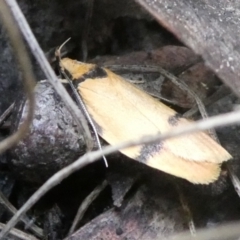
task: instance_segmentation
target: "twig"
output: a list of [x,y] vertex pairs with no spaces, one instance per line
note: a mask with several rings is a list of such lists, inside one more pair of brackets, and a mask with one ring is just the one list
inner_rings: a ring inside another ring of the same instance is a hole
[[[216,102],[222,98],[230,94],[231,94],[231,90],[225,85],[221,85],[218,90],[212,95],[208,98],[204,100],[203,101],[205,107],[214,103],[215,102]],[[198,112],[198,107],[195,106],[191,108],[191,109],[184,113],[184,116],[188,118],[188,117],[192,116]]]
[[1,126],[4,120],[9,116],[13,109],[14,105],[14,103],[12,103],[5,111],[0,117],[0,126]]
[[18,61],[23,74],[24,86],[29,103],[28,112],[26,119],[20,127],[17,132],[0,142],[0,153],[8,149],[18,142],[22,138],[25,136],[33,119],[35,102],[34,95],[35,78],[31,66],[31,62],[28,55],[21,35],[12,16],[12,15],[4,0],[0,0],[0,17],[4,26],[8,32],[9,38],[12,44],[15,55]]
[[[27,240],[39,240],[33,236],[29,234],[27,234],[17,229],[12,229],[10,232],[10,233],[12,236],[18,238],[16,239]],[[0,223],[0,230],[4,228],[6,225],[2,223]]]
[[47,60],[34,35],[33,34],[20,8],[15,0],[7,0],[6,2],[9,7],[10,8],[15,19],[32,52],[39,64],[42,70],[51,84],[62,99],[71,115],[72,115],[80,131],[83,135],[85,140],[88,151],[92,150],[93,142],[88,125],[84,116],[69,95],[63,86],[58,79]]
[[[17,211],[17,210],[8,200],[0,190],[0,205],[3,205],[13,216]],[[43,232],[43,230],[36,225],[35,224],[31,224],[31,227],[30,225],[29,230],[36,234],[38,237],[42,238],[44,237]],[[30,221],[28,217],[26,216],[22,216],[21,221],[27,225],[28,225]]]
[[196,122],[184,127],[177,127],[171,131],[167,133],[160,135],[144,137],[140,139],[130,141],[111,146],[105,147],[101,152],[100,150],[91,152],[86,154],[68,166],[64,168],[55,174],[40,187],[28,200],[18,211],[12,218],[5,227],[0,234],[0,239],[4,237],[9,231],[13,227],[14,227],[21,217],[25,213],[44,195],[51,189],[62,181],[74,172],[80,169],[89,164],[94,162],[103,155],[107,155],[121,149],[152,142],[161,141],[165,140],[172,137],[176,137],[185,134],[189,134],[197,131],[210,129],[216,127],[225,126],[238,123],[240,122],[240,110],[232,112],[226,114],[222,114],[217,116],[202,120],[196,121]]
[[89,207],[92,203],[99,195],[105,188],[107,186],[107,182],[105,179],[101,184],[96,187],[84,200],[80,206],[77,213],[75,217],[72,225],[69,231],[68,236],[72,235],[76,229],[77,225],[80,221]]

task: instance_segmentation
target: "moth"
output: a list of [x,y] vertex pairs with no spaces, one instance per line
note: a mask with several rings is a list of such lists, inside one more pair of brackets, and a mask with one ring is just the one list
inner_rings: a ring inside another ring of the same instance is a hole
[[[175,127],[190,125],[190,121],[182,117],[172,109],[158,100],[149,95],[110,70],[100,67],[94,64],[88,64],[67,58],[62,58],[59,63],[62,71],[72,82],[77,91],[80,95],[82,100],[96,127],[98,134],[110,144],[115,144],[135,138],[148,135],[167,132]],[[149,166],[189,181],[196,184],[208,184],[216,180],[219,176],[221,163],[231,159],[231,155],[219,144],[204,132],[199,132],[155,143],[145,144],[120,150],[125,155]]]

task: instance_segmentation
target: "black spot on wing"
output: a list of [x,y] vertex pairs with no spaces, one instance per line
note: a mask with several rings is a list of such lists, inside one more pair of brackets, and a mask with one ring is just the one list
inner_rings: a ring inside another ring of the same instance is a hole
[[96,78],[103,78],[107,77],[107,75],[106,71],[102,68],[96,65],[95,64],[94,68],[92,68],[89,72],[85,73],[82,77],[86,79],[89,78],[95,79]]
[[177,126],[180,118],[182,117],[181,114],[177,113],[174,115],[169,117],[168,120],[169,125],[173,126]]
[[149,158],[152,157],[161,150],[163,146],[163,142],[159,142],[157,143],[153,143],[145,144],[142,146],[139,156],[135,159],[143,163],[146,163]]
[[88,72],[82,75],[80,78],[76,79],[73,80],[73,84],[75,88],[77,88],[79,84],[87,79],[95,79],[106,78],[107,76],[107,72],[102,68],[96,65],[94,68],[93,68]]

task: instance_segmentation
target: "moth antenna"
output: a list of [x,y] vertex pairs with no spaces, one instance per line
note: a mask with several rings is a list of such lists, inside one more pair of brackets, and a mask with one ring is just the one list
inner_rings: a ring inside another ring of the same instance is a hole
[[57,48],[55,52],[55,54],[56,58],[60,59],[58,60],[61,61],[61,51],[64,46],[71,38],[68,38],[67,40],[60,45],[61,46]]
[[[96,126],[95,126],[89,113],[88,112],[86,107],[81,97],[76,90],[72,83],[72,82],[66,74],[65,75],[64,69],[61,69],[61,71],[67,80],[74,94],[76,99],[77,99],[79,105],[81,106],[84,113],[87,119],[91,126],[93,131],[96,138],[97,143],[99,150],[102,150],[102,147],[100,141],[99,136],[97,132]],[[57,58],[61,61],[61,50],[63,47],[71,38],[69,38],[56,50],[55,54]],[[106,158],[103,154],[102,156],[105,163],[106,167],[108,167],[108,163]]]
[[[68,81],[71,87],[78,102],[82,108],[85,115],[92,128],[93,131],[96,138],[97,143],[99,150],[102,150],[102,148],[99,137],[96,127],[85,105],[81,97],[78,93],[74,86],[73,85],[71,80],[63,73],[66,78]],[[103,159],[105,163],[106,167],[108,167],[108,163],[106,158],[105,155],[102,155]]]

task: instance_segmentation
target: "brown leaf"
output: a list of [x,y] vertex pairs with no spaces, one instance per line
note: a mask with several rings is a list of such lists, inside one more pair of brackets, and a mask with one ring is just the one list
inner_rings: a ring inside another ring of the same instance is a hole
[[196,53],[202,56],[208,66],[239,96],[240,88],[240,83],[239,79],[240,75],[240,50],[239,45],[240,27],[240,12],[235,10],[239,8],[239,1],[221,0],[205,0],[207,1],[177,0],[137,0],[139,4],[140,4],[154,16],[158,21],[161,24],[173,33],[184,43],[192,49]]

